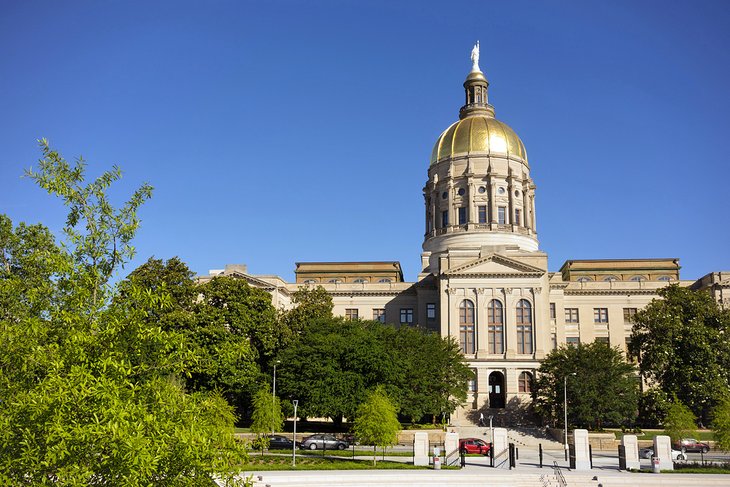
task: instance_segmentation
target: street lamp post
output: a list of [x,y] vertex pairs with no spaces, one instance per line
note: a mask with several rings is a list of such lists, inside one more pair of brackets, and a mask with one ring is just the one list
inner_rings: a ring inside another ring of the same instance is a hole
[[568,442],[568,434],[567,411],[567,381],[568,375],[573,376],[578,375],[574,372],[565,376],[564,377],[564,446],[565,460],[568,461],[568,449],[569,451]]
[[275,405],[276,389],[276,370],[277,364],[279,364],[281,360],[277,360],[274,364],[273,375],[272,399],[272,436],[274,433],[274,428],[275,420],[276,412],[275,414],[276,409]]
[[296,435],[297,413],[298,401],[296,398],[294,401],[293,399],[294,413],[293,438],[293,455],[292,466],[295,467],[296,465]]

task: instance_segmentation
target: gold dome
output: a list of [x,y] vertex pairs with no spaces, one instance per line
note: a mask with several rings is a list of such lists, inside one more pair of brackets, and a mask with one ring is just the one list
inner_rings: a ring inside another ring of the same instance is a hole
[[468,116],[456,122],[446,129],[438,138],[432,152],[430,164],[434,164],[440,160],[461,154],[474,153],[483,153],[494,155],[506,156],[521,159],[527,165],[527,156],[525,146],[513,130],[507,125],[489,116]]

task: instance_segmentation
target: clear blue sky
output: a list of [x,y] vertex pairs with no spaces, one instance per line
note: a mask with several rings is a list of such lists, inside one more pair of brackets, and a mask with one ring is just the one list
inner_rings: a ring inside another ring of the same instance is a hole
[[524,140],[537,187],[537,223],[541,248],[550,254],[550,270],[557,270],[566,259],[680,257],[683,279],[695,278],[715,270],[730,270],[730,169],[730,1],[650,1],[411,1],[151,1],[0,1],[0,210],[16,221],[41,222],[58,231],[64,221],[64,208],[20,175],[40,157],[35,140],[44,136],[69,160],[83,154],[92,177],[116,162],[126,172],[119,193],[128,194],[144,180],[156,186],[154,197],[140,212],[143,221],[136,243],[139,255],[126,272],[150,257],[179,256],[198,274],[231,263],[247,263],[251,272],[292,278],[295,261],[400,260],[410,281],[418,274],[424,223],[422,191],[433,141],[458,115],[473,41],[481,40],[481,66],[490,81],[490,98],[499,119],[509,124]]

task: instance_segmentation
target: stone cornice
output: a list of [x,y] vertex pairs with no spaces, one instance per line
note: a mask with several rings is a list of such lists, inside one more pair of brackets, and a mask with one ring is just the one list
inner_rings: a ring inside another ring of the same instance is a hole
[[416,296],[416,292],[410,289],[406,290],[367,290],[331,291],[327,291],[329,295],[334,296],[346,297],[349,296],[394,296],[407,295]]
[[658,289],[564,289],[564,295],[612,295],[616,296],[637,295],[653,295],[658,296]]
[[510,273],[506,272],[502,273],[456,273],[446,272],[445,277],[450,279],[455,278],[539,278],[543,276],[545,272],[526,272]]

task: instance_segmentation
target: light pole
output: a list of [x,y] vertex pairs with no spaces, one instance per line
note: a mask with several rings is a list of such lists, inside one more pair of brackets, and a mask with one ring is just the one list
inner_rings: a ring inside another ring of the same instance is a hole
[[273,376],[272,399],[272,436],[274,433],[274,428],[276,413],[275,414],[276,409],[275,405],[276,389],[276,369],[277,365],[282,361],[278,360],[274,363]]
[[568,442],[568,434],[567,411],[567,380],[568,376],[574,376],[578,375],[574,372],[565,376],[564,377],[564,440],[565,460],[568,461],[568,449],[569,451]]
[[292,466],[295,467],[296,465],[296,433],[297,413],[298,401],[296,398],[294,401],[293,399],[294,413],[293,438],[293,455]]

